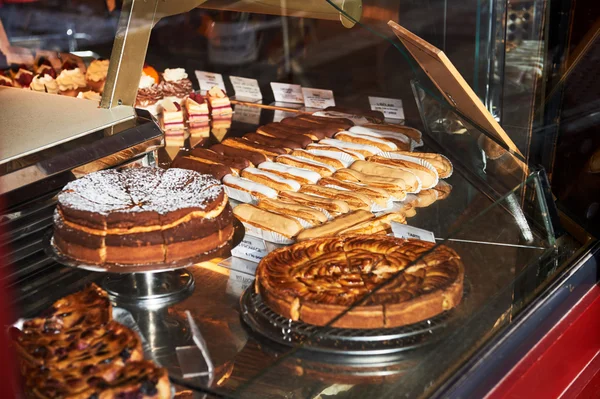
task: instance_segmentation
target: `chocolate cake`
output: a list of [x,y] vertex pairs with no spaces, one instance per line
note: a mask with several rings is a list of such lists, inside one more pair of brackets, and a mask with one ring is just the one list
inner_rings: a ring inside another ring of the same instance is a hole
[[66,185],[58,196],[58,203],[54,218],[54,244],[67,256],[92,264],[145,264],[171,262],[192,257],[223,246],[233,235],[232,212],[226,195],[219,181],[211,176],[184,169],[133,168],[121,170],[106,170],[92,173]]

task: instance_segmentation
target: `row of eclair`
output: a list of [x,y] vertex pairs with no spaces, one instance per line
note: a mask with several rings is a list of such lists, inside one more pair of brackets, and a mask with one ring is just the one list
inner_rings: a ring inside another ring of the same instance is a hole
[[[410,152],[415,146],[423,145],[419,131],[407,127],[387,125],[355,126],[347,119],[301,115],[263,126],[241,138],[229,138],[208,149],[195,149],[185,156],[175,159],[173,167],[193,169],[202,173],[210,173],[222,180],[230,197],[238,200],[258,204],[235,207],[234,212],[239,219],[248,225],[264,230],[277,232],[287,238],[305,239],[326,235],[350,232],[377,233],[385,231],[392,221],[404,222],[407,210],[414,206],[423,206],[448,195],[451,186],[438,182],[438,178],[449,177],[453,167],[446,158],[437,154]],[[393,201],[404,201],[410,193],[415,194],[405,205],[403,213],[390,213],[375,218],[372,211],[390,210]]]

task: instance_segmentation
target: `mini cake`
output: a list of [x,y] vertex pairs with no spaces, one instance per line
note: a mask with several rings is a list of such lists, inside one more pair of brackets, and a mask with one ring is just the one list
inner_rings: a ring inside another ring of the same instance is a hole
[[78,67],[74,69],[66,69],[62,71],[56,79],[56,83],[58,84],[59,94],[64,95],[75,97],[82,91],[87,91],[87,85],[86,80],[84,75]]
[[47,74],[39,75],[34,77],[30,85],[30,89],[34,91],[43,92],[53,94],[58,94],[58,85],[55,79],[51,75]]
[[0,75],[0,86],[13,87],[14,87],[13,80],[10,78],[1,74]]
[[231,115],[232,111],[231,105],[229,99],[223,90],[217,86],[213,86],[207,93],[207,98],[211,113],[213,117],[221,115]]
[[163,97],[162,92],[154,78],[152,76],[142,73],[138,87],[138,89],[135,106],[137,108],[145,109],[154,115],[158,115],[158,111],[157,107],[159,102]]
[[56,79],[57,75],[56,71],[49,60],[45,57],[41,57],[36,61],[35,68],[35,73],[41,76],[48,75],[50,76],[54,79]]
[[91,62],[87,70],[85,75],[87,84],[90,89],[98,93],[102,93],[104,88],[108,71],[109,65],[109,60],[95,60]]
[[63,62],[61,67],[61,71],[68,70],[73,70],[81,67],[78,64],[78,63],[71,59],[68,59]]
[[28,70],[21,68],[20,68],[16,74],[15,74],[13,79],[14,83],[13,83],[15,87],[25,88],[29,88],[31,83],[33,80],[33,73]]
[[188,78],[187,74],[183,68],[176,68],[174,69],[165,69],[163,76],[163,80],[159,86],[165,98],[171,97],[173,101],[178,101],[180,102],[193,91],[192,83]]
[[202,175],[193,171],[174,168],[164,170],[157,168],[133,168],[121,170],[105,170],[89,174],[66,185],[58,196],[58,202],[54,217],[54,244],[65,255],[90,264],[116,263],[121,264],[145,264],[171,262],[196,256],[224,246],[233,235],[232,212],[226,195],[219,181],[208,175]]
[[161,127],[163,131],[171,131],[175,130],[176,131],[184,129],[184,121],[183,112],[181,107],[178,102],[174,102],[166,98],[161,101],[159,105],[160,115],[160,121]]
[[198,127],[207,127],[209,120],[209,111],[208,106],[203,96],[199,94],[195,93],[191,93],[185,102],[185,106],[188,125],[191,129]]

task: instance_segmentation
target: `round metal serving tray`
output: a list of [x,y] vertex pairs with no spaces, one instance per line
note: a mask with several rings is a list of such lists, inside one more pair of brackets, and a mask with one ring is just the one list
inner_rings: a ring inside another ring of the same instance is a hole
[[193,257],[166,263],[130,264],[109,263],[97,264],[89,264],[68,256],[62,252],[55,246],[54,241],[53,231],[51,228],[44,236],[44,246],[46,254],[56,262],[66,266],[97,272],[116,273],[133,273],[156,272],[162,272],[175,270],[191,266],[195,264],[216,258],[229,256],[229,252],[242,241],[245,233],[244,226],[235,217],[233,222],[234,230],[233,238],[221,247],[205,253],[199,254]]
[[[432,344],[442,338],[447,327],[457,319],[456,309],[452,309],[429,319],[410,325],[392,328],[366,329],[354,329],[316,326],[301,322],[288,319],[271,310],[263,301],[260,295],[254,292],[254,286],[250,285],[240,299],[241,317],[252,331],[279,344],[289,346],[296,346],[301,345],[302,350],[318,352],[325,354],[361,356],[371,356],[373,361],[382,361],[385,356],[397,354]],[[469,291],[467,282],[465,280],[463,296],[463,302]]]

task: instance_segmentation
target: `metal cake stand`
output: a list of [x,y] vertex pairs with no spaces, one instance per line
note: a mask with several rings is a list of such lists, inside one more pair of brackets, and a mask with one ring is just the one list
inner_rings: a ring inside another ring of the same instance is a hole
[[87,264],[68,256],[60,251],[54,244],[52,228],[44,236],[45,252],[52,259],[60,264],[71,267],[106,274],[101,284],[114,302],[120,305],[148,308],[159,308],[181,301],[192,293],[195,285],[193,275],[184,269],[195,264],[230,255],[230,251],[242,241],[245,232],[242,224],[234,217],[234,234],[231,240],[221,247],[208,252],[189,258],[167,263],[156,263],[132,265],[127,265],[114,263],[94,264]]

